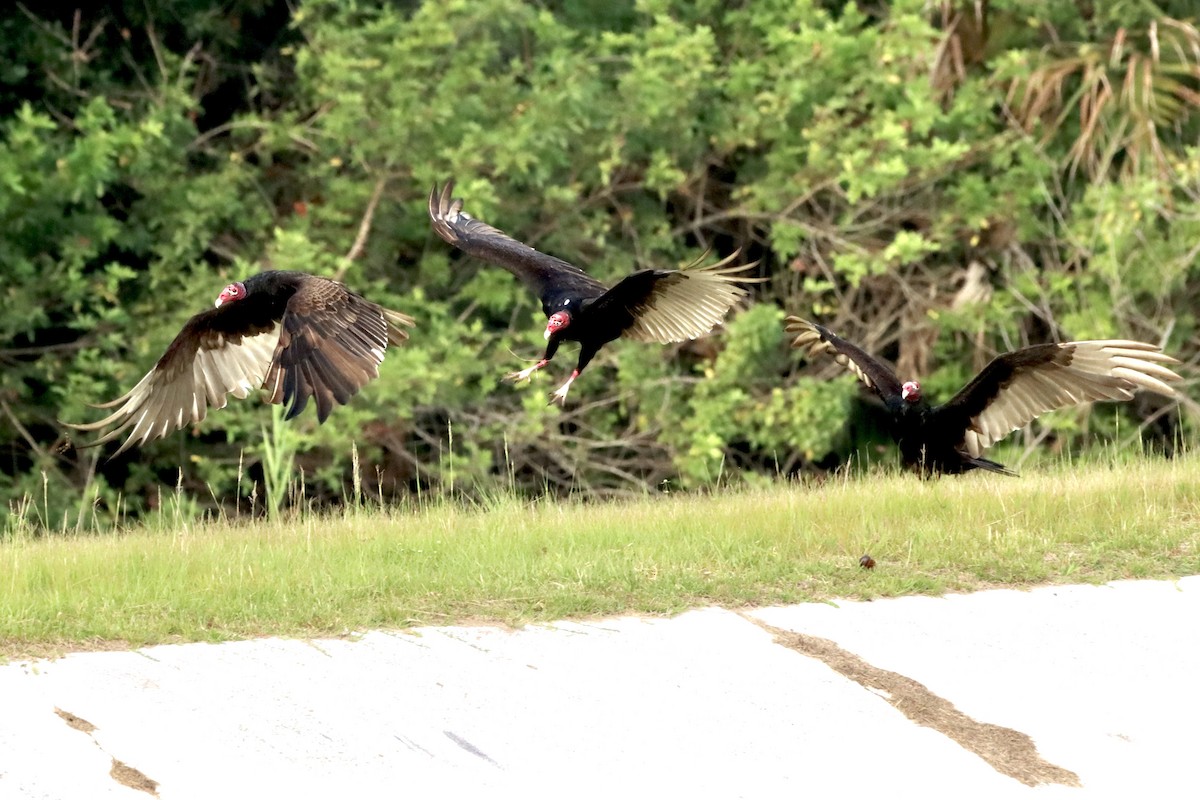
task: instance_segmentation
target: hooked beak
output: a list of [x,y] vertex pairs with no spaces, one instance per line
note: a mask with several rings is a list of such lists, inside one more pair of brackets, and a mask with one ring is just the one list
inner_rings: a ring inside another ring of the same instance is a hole
[[547,340],[551,339],[552,331],[548,325],[544,332],[544,339]]

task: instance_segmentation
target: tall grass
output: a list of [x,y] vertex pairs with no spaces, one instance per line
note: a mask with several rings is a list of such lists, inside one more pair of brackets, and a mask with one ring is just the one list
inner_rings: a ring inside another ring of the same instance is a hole
[[285,407],[281,404],[271,404],[271,426],[269,430],[263,425],[260,444],[265,492],[269,517],[273,520],[278,519],[283,505],[283,501],[291,492],[293,469],[298,446],[298,436],[285,422]]
[[[338,515],[284,512],[275,520],[194,522],[181,513],[118,534],[38,537],[18,528],[0,548],[0,652],[12,655],[84,647],[267,635],[327,635],[378,627],[481,621],[514,624],[565,617],[635,612],[670,613],[699,604],[743,605],[965,590],[987,586],[1180,575],[1200,572],[1200,460],[1190,457],[1166,463],[1119,459],[1111,465],[1056,466],[1015,479],[985,474],[927,482],[902,473],[846,476],[818,485],[791,484],[712,495],[655,495],[633,502],[591,503],[495,496],[472,506],[441,500],[370,510],[357,503]],[[870,572],[857,566],[860,555],[870,553],[878,565]]]

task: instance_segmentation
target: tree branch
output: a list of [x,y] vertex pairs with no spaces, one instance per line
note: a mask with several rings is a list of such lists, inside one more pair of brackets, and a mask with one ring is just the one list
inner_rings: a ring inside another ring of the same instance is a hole
[[336,280],[341,280],[344,274],[352,262],[360,257],[366,245],[375,213],[387,183],[387,178],[381,176],[376,183],[360,224],[356,237],[350,249],[345,256],[343,263],[334,276]]

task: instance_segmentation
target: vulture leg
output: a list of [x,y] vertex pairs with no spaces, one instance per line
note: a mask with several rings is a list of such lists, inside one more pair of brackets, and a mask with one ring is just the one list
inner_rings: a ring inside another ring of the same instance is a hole
[[547,365],[553,357],[557,350],[559,343],[557,339],[552,339],[548,344],[542,358],[531,367],[516,372],[510,373],[505,376],[506,380],[517,382],[528,379],[532,374]]
[[565,405],[565,400],[570,387],[573,382],[581,372],[577,369],[575,369],[568,380],[554,392],[549,404],[553,404],[558,401],[561,405]]
[[581,348],[580,355],[577,364],[570,377],[561,387],[554,392],[549,404],[559,403],[565,406],[565,399],[572,383],[579,376],[583,370],[598,351],[599,346],[592,346],[585,343]]
[[517,372],[510,373],[506,375],[506,379],[511,381],[518,382],[528,379],[533,373],[539,370],[549,363],[549,359],[543,358],[532,366]]

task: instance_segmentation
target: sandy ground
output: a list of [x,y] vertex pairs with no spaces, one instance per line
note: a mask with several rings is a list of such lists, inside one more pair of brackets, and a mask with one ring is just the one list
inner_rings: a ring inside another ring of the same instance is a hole
[[1147,581],[747,610],[699,609],[672,619],[621,618],[537,626],[514,632],[485,628],[432,628],[314,641],[267,639],[217,645],[195,644],[73,655],[0,667],[0,799],[211,798],[447,797],[596,798],[653,796],[707,798],[843,797],[946,798],[1197,796],[1195,765],[1200,752],[1200,582],[1200,576],[1171,581]]

